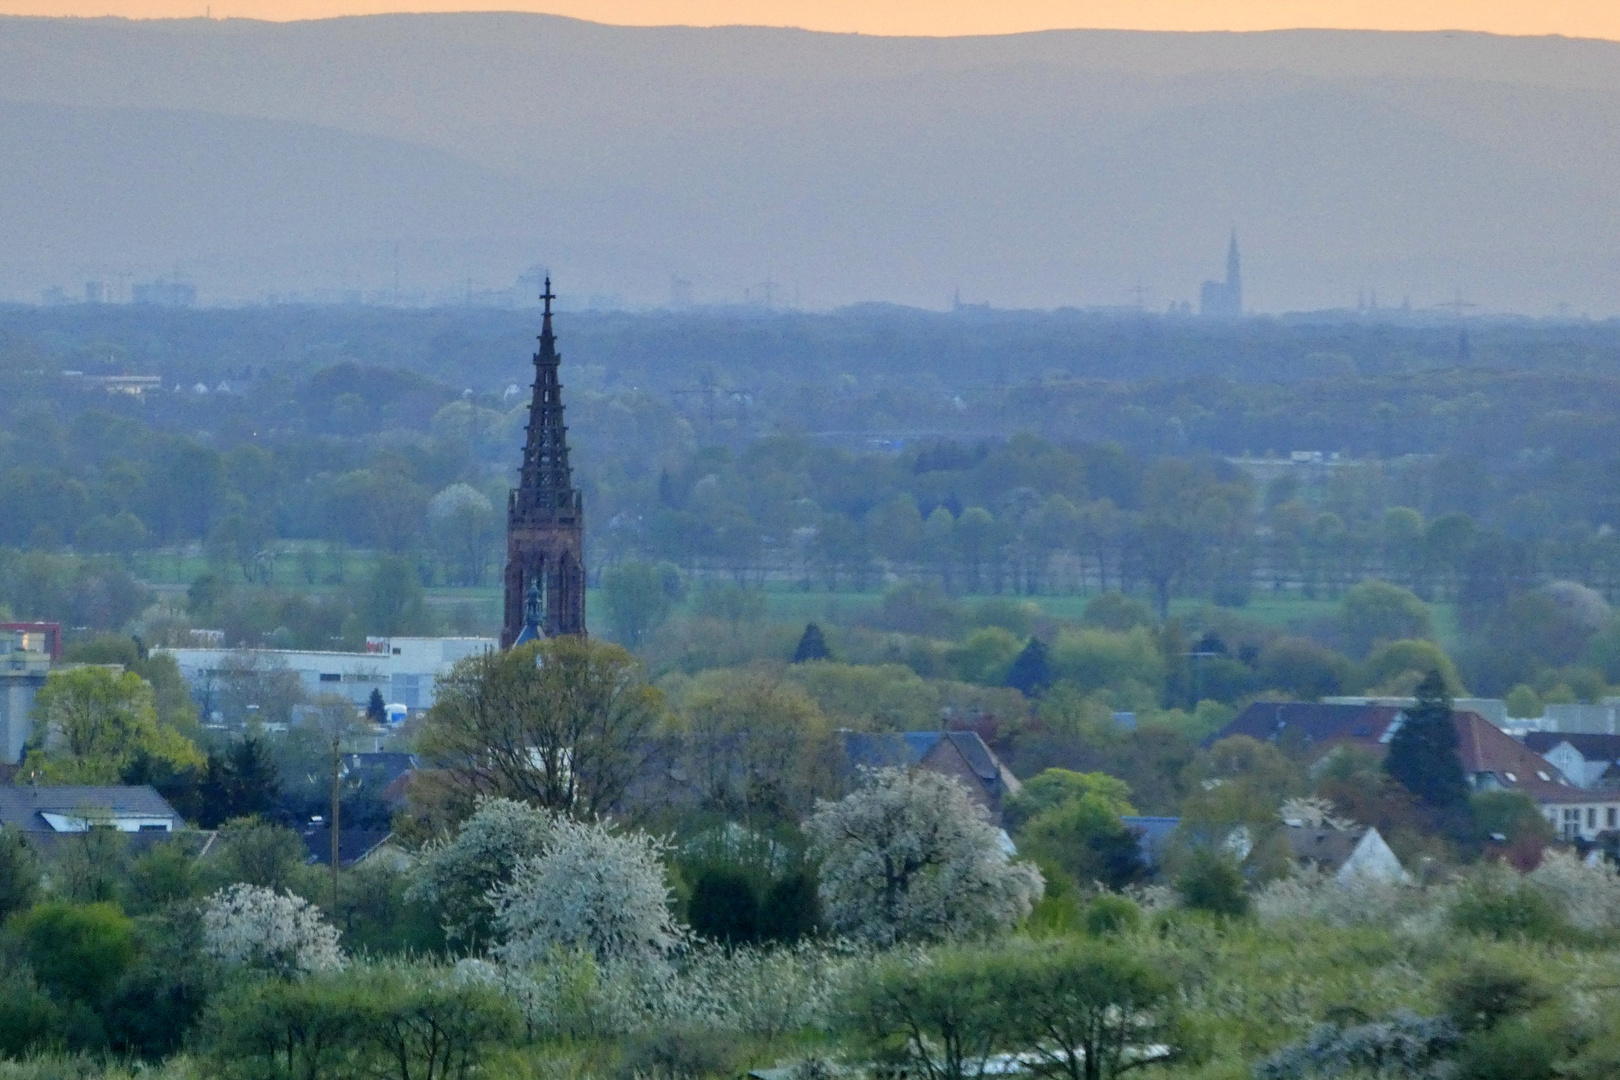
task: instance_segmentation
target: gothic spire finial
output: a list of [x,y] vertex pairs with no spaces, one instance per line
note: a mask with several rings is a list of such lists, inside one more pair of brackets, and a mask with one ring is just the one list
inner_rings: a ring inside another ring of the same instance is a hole
[[539,640],[542,635],[540,627],[542,599],[538,579],[531,581],[524,600],[524,621],[522,629],[512,643],[517,645]]
[[551,289],[551,282],[548,273],[544,280],[544,286],[543,291],[540,297],[544,304],[544,315],[549,316],[551,313],[551,301],[555,299]]

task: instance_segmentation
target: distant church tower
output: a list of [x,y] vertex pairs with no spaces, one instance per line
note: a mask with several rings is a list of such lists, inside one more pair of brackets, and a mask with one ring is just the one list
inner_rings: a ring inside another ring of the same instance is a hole
[[553,334],[551,304],[553,297],[548,276],[543,294],[544,312],[538,352],[533,359],[536,371],[519,486],[509,493],[507,562],[504,579],[504,615],[501,648],[544,635],[585,634],[585,582],[582,497],[572,482],[558,372],[560,359]]
[[1201,316],[1216,318],[1242,318],[1243,312],[1240,256],[1235,228],[1230,237],[1225,283],[1209,281],[1202,285],[1200,312]]

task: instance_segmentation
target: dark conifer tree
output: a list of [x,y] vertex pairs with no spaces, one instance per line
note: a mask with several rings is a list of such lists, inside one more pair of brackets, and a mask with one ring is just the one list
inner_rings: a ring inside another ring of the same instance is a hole
[[196,817],[202,828],[215,828],[234,818],[256,815],[274,818],[281,795],[277,769],[263,741],[250,735],[234,744],[223,754],[210,750],[199,784],[199,806]]
[[1046,646],[1038,638],[1032,637],[1026,646],[1014,661],[1005,680],[1006,686],[1020,690],[1027,699],[1037,697],[1050,687],[1052,680]]
[[1452,701],[1439,671],[1431,671],[1416,687],[1416,704],[1406,710],[1406,720],[1391,739],[1385,762],[1385,771],[1428,805],[1438,810],[1451,810],[1467,805],[1469,787],[1458,751],[1458,740],[1452,717]]
[[381,725],[387,723],[386,703],[378,688],[374,687],[368,700],[366,711],[367,718],[373,723]]
[[831,658],[831,654],[822,631],[816,623],[812,622],[807,624],[796,649],[792,662],[797,664],[815,660],[827,660]]

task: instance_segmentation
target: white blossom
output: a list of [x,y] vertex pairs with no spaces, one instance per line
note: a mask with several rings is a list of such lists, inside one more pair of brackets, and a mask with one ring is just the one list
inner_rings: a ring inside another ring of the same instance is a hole
[[1311,918],[1339,926],[1370,925],[1401,926],[1406,920],[1434,913],[1442,895],[1436,891],[1365,875],[1353,875],[1342,881],[1314,866],[1304,866],[1290,875],[1267,884],[1255,897],[1255,911],[1263,923]]
[[1528,875],[1539,890],[1561,908],[1570,925],[1582,930],[1599,930],[1620,925],[1620,878],[1606,862],[1588,866],[1569,851],[1547,850],[1539,867]]
[[603,1039],[653,1027],[697,1028],[746,1033],[772,1039],[792,1032],[830,1029],[844,987],[869,958],[847,943],[804,942],[785,948],[731,948],[690,940],[667,963],[600,965],[585,953],[557,951],[525,969],[473,958],[456,964],[456,978],[494,987],[519,1007],[532,1038]]
[[620,965],[645,968],[666,958],[686,937],[672,916],[663,860],[666,844],[642,832],[616,832],[608,823],[557,820],[541,855],[520,861],[510,883],[497,884],[489,893],[501,942],[494,955],[512,966],[528,967],[557,954],[581,952],[605,967]]
[[1044,882],[1035,866],[1011,860],[1001,846],[999,831],[957,780],[930,771],[890,768],[865,771],[861,787],[838,802],[821,801],[804,827],[821,866],[820,894],[828,921],[835,930],[881,946],[904,940],[936,940],[1001,930],[1023,918],[1042,894]]
[[1328,829],[1341,831],[1353,828],[1355,821],[1338,815],[1336,808],[1330,800],[1317,796],[1292,797],[1283,802],[1278,812],[1279,817],[1287,826],[1320,829]]
[[303,898],[248,884],[235,884],[213,894],[207,899],[203,914],[204,944],[208,954],[230,966],[245,967],[287,976],[340,969],[344,964],[337,930],[322,919],[320,911]]
[[858,968],[869,959],[847,943],[801,942],[789,947],[731,947],[702,943],[683,955],[666,1009],[674,1020],[773,1039],[795,1031],[826,1028],[832,1021],[842,992]]
[[498,884],[510,881],[519,863],[542,853],[555,825],[553,815],[532,805],[504,798],[484,798],[453,839],[428,844],[413,871],[414,880],[407,897],[436,908],[448,941],[479,946],[489,937],[493,916],[488,892]]

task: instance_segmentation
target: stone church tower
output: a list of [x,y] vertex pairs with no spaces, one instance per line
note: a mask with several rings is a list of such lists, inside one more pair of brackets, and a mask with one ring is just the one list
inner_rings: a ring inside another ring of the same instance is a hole
[[504,615],[501,648],[540,636],[585,635],[585,581],[582,497],[572,482],[558,372],[560,360],[552,327],[552,294],[548,276],[542,296],[544,311],[538,352],[534,357],[536,372],[519,486],[509,493],[507,561],[504,578]]

